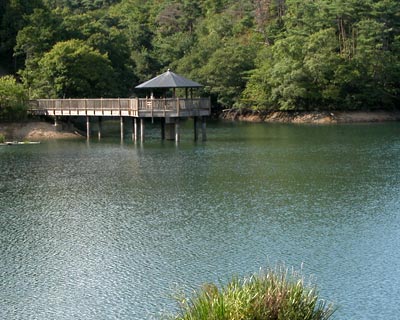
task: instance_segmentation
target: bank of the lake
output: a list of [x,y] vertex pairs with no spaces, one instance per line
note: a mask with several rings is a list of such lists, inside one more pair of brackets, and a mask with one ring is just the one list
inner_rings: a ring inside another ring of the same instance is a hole
[[[383,110],[369,111],[265,111],[246,109],[237,109],[233,108],[224,110],[217,117],[224,120],[251,122],[284,123],[294,123],[327,124],[350,123],[366,123],[396,121],[400,121],[400,111],[387,111]],[[82,138],[82,136],[75,128],[66,126],[61,121],[59,126],[55,126],[48,122],[36,120],[34,121],[29,121],[9,123],[0,123],[0,135],[5,136],[6,140],[13,141],[43,141],[57,139],[65,139]]]
[[400,111],[375,110],[373,111],[267,111],[247,109],[237,109],[236,108],[223,110],[219,117],[226,120],[236,120],[250,122],[259,122],[294,123],[303,123],[326,124],[349,123],[382,122],[393,121],[400,121]]
[[4,136],[6,141],[43,141],[57,139],[72,139],[83,138],[74,128],[68,128],[62,125],[56,126],[48,122],[42,121],[23,121],[25,122],[0,123],[0,135]]

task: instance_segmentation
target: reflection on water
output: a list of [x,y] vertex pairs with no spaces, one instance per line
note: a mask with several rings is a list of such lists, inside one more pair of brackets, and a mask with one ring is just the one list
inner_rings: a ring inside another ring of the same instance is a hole
[[4,147],[0,149],[0,289],[0,319],[153,319],[174,309],[174,302],[170,297],[179,289],[193,288],[206,281],[225,281],[235,274],[246,275],[266,265],[280,261],[299,267],[304,262],[305,274],[314,274],[322,296],[338,304],[337,319],[395,319],[400,311],[397,301],[400,291],[400,252],[398,248],[400,236],[400,128],[399,124],[324,126],[220,124],[210,124],[207,143],[191,143],[189,125],[179,146],[150,137],[143,146],[129,143],[121,146],[117,141],[85,142],[52,142],[29,146]]

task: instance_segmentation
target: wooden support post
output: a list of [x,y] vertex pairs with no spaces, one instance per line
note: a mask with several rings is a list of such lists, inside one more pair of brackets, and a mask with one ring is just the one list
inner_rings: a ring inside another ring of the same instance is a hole
[[164,121],[165,121],[166,137],[167,140],[175,140],[176,132],[176,128],[175,124],[176,118],[171,118],[167,117]]
[[161,139],[164,140],[165,140],[165,118],[161,118]]
[[144,142],[145,138],[145,127],[144,118],[140,118],[140,134],[141,142]]
[[124,121],[123,116],[120,116],[120,134],[121,142],[123,141],[124,135]]
[[98,117],[98,140],[101,140],[102,132],[102,117]]
[[178,142],[180,141],[180,129],[179,118],[176,118],[175,123],[175,141]]
[[132,118],[132,141],[137,142],[138,138],[138,133],[137,118]]
[[204,115],[202,118],[202,141],[206,141],[207,138],[206,133],[206,118]]
[[193,118],[194,126],[194,141],[197,141],[198,139],[198,119],[196,116]]
[[88,116],[86,116],[86,127],[87,139],[91,138],[90,137],[90,117]]

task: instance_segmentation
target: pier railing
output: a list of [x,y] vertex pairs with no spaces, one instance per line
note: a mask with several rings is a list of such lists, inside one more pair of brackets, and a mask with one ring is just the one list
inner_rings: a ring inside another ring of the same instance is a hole
[[179,98],[151,99],[134,98],[128,98],[124,99],[39,99],[30,101],[29,113],[36,115],[67,116],[124,116],[144,118],[149,117],[177,117],[208,116],[211,112],[211,103],[209,98],[191,98],[193,99]]

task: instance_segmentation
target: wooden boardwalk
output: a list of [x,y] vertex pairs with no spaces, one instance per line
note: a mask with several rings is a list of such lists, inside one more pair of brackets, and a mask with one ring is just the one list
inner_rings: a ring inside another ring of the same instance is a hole
[[211,110],[211,103],[209,98],[195,98],[191,99],[179,98],[151,99],[132,98],[130,99],[39,99],[30,101],[29,113],[36,115],[65,116],[88,116],[113,117],[118,116],[142,118],[177,118],[210,116]]
[[192,117],[194,120],[194,139],[198,140],[198,119],[201,119],[202,140],[206,140],[206,117],[211,114],[211,103],[210,98],[173,98],[155,99],[131,98],[119,99],[41,99],[31,100],[28,112],[33,115],[44,115],[54,117],[57,123],[57,117],[86,117],[86,124],[87,138],[90,138],[90,128],[91,118],[97,118],[98,130],[98,137],[101,137],[102,126],[101,125],[103,117],[120,117],[121,133],[121,140],[123,140],[124,134],[124,118],[128,117],[132,119],[132,139],[137,142],[139,135],[141,141],[144,141],[144,119],[149,118],[161,118],[161,137],[164,139],[179,141],[180,137],[179,128],[179,119]]

